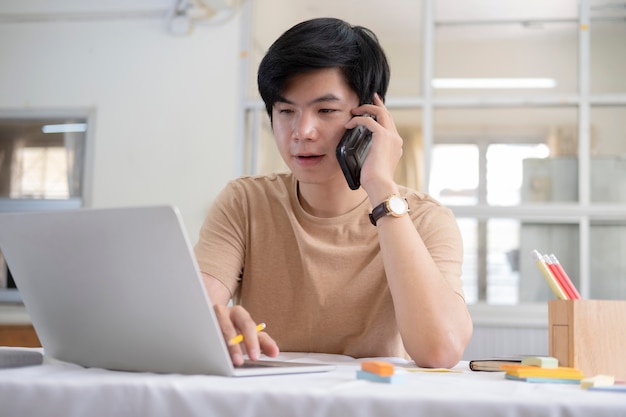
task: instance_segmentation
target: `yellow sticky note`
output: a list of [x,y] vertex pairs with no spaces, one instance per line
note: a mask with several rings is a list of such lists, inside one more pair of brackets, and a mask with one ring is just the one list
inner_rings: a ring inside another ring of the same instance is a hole
[[604,375],[600,374],[592,377],[584,378],[581,382],[581,387],[585,389],[592,387],[612,386],[615,382],[615,376]]
[[522,358],[522,365],[533,366],[537,366],[543,368],[558,368],[558,359],[554,357],[532,356]]

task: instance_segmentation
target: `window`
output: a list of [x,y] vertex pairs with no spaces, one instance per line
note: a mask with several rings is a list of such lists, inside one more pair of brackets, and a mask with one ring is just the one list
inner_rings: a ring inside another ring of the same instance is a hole
[[[0,212],[31,210],[52,210],[76,208],[81,207],[83,203],[85,179],[85,164],[87,116],[66,116],[42,117],[32,114],[0,114]],[[10,273],[3,259],[0,247],[0,301],[20,301],[19,295]]]
[[[459,138],[455,145],[453,140],[448,139],[446,144],[433,145],[432,164],[429,189],[432,196],[448,206],[475,205],[481,202],[497,206],[508,206],[520,204],[523,181],[523,164],[526,159],[539,158],[546,158],[549,151],[544,143],[509,143],[502,139],[501,143],[475,139],[465,141]],[[513,219],[498,219],[471,221],[458,221],[465,245],[464,289],[468,302],[486,301],[490,304],[517,304],[520,300],[519,262],[520,250],[520,221]],[[485,255],[478,256],[479,251]],[[475,260],[470,265],[469,260]]]

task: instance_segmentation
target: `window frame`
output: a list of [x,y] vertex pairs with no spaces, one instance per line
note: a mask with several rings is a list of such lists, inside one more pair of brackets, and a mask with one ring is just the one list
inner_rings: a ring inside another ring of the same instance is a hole
[[[96,114],[92,109],[0,109],[0,120],[18,120],[65,119],[81,119],[86,120],[87,128],[85,135],[84,151],[80,195],[63,199],[29,198],[14,198],[4,197],[0,198],[0,212],[43,211],[53,211],[78,209],[91,204],[93,158],[93,134],[94,129],[90,127],[94,125]],[[18,289],[0,288],[0,303],[23,303]]]

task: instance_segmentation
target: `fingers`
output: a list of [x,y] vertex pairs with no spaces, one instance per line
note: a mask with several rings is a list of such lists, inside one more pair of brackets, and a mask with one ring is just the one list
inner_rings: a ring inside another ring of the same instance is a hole
[[240,306],[235,306],[231,308],[223,305],[215,305],[214,307],[221,330],[225,340],[230,341],[238,335],[243,335],[243,342],[227,343],[228,348],[232,361],[234,365],[242,365],[244,361],[244,349],[251,360],[258,360],[262,352],[272,357],[278,355],[279,351],[275,341],[267,334],[263,332],[259,333],[257,329],[257,325],[246,310]]
[[234,364],[239,365],[243,363],[243,348],[244,346],[251,360],[258,360],[260,353],[260,347],[256,328],[256,324],[252,319],[247,311],[242,306],[235,306],[230,309],[230,320],[233,327],[233,331],[226,340],[230,340],[239,333],[243,335],[244,342],[229,346],[229,350]]
[[258,338],[261,349],[261,352],[270,357],[276,357],[279,353],[279,349],[275,341],[265,332],[258,333]]
[[[237,330],[231,318],[231,309],[223,305],[215,305],[214,308],[219,325],[225,340],[229,340],[237,335]],[[237,366],[243,364],[244,359],[243,356],[243,352],[240,345],[233,346],[229,346],[228,348],[233,364]]]
[[[372,120],[384,126],[389,122],[393,123],[393,119],[391,117],[389,112],[384,103],[378,94],[376,94],[373,99],[372,104],[364,104],[360,106],[353,109],[352,113],[357,116],[370,116]],[[354,117],[350,122],[357,122],[353,125],[360,124],[366,125],[367,122],[361,123],[362,119],[354,120]],[[355,126],[351,126],[350,128]]]
[[[352,112],[355,116],[345,125],[346,129],[351,129],[359,125],[364,126],[372,132],[374,137],[387,138],[392,139],[394,146],[402,146],[402,140],[397,131],[393,118],[391,114],[384,104],[381,98],[376,93],[372,104],[365,104],[353,109]],[[363,116],[371,116],[369,117],[361,117]]]

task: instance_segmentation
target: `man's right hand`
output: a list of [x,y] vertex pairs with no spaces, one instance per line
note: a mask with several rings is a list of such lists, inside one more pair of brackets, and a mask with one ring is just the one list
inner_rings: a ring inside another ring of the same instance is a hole
[[229,307],[221,304],[215,304],[214,307],[224,339],[228,341],[239,334],[243,335],[243,342],[232,346],[228,346],[232,361],[235,366],[242,365],[244,361],[244,349],[250,359],[254,361],[260,358],[261,353],[271,357],[276,357],[279,353],[279,349],[275,341],[265,332],[257,332],[257,325],[246,310],[240,306]]
[[210,275],[203,273],[203,279],[209,298],[214,305],[214,309],[225,341],[228,341],[239,334],[244,335],[244,342],[228,347],[232,362],[236,366],[244,364],[244,350],[251,360],[258,360],[262,353],[270,357],[276,357],[279,353],[279,349],[275,341],[266,332],[257,332],[256,327],[257,325],[246,310],[240,306],[229,307],[228,304],[231,298],[230,290],[220,281]]

